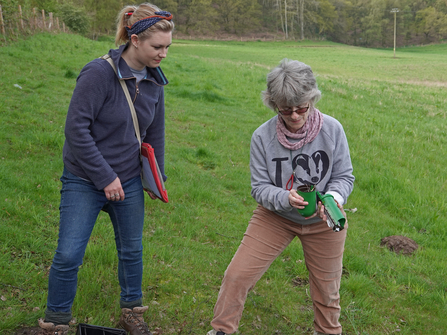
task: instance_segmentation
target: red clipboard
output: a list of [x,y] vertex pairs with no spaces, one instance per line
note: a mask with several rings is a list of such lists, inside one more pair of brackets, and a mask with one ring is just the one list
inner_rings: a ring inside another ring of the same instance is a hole
[[162,201],[168,204],[168,197],[166,189],[164,185],[163,177],[161,173],[155,156],[153,147],[147,143],[142,143],[141,147],[142,169],[141,175],[142,179],[143,188],[150,191]]

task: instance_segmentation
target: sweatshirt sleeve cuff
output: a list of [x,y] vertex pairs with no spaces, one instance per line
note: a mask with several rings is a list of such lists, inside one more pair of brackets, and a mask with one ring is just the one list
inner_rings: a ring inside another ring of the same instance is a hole
[[337,202],[341,205],[343,206],[345,202],[343,197],[338,193],[334,191],[329,191],[325,194],[329,194],[332,195]]
[[284,198],[284,202],[285,206],[283,206],[285,212],[288,212],[294,209],[294,207],[290,204],[289,199],[289,191],[287,191],[286,193],[285,191]]
[[101,180],[102,181],[94,182],[94,183],[98,190],[104,190],[104,188],[113,182],[118,176],[115,172],[113,172],[113,176],[109,178]]

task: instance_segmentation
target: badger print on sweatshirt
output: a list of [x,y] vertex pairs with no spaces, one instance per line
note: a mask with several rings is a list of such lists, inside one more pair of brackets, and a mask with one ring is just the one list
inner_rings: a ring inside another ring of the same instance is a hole
[[315,152],[310,156],[306,154],[300,154],[293,158],[292,167],[295,171],[295,181],[296,181],[302,184],[308,184],[317,185],[320,181],[324,179],[328,171],[329,163],[329,159],[327,153],[320,150]]

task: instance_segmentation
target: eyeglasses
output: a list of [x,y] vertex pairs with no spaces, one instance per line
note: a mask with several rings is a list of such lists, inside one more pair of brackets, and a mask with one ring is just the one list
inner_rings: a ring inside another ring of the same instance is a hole
[[291,107],[287,107],[280,109],[278,106],[277,109],[280,114],[288,116],[292,114],[295,112],[298,114],[303,114],[307,112],[310,107],[310,105],[306,106],[308,107],[301,107],[297,106]]

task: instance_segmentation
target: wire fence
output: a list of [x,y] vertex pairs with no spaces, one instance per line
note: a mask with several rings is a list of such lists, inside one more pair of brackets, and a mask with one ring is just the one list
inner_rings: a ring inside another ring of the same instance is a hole
[[0,6],[0,33],[2,38],[5,43],[9,40],[17,39],[21,36],[33,34],[37,32],[47,31],[56,32],[68,32],[68,29],[62,21],[58,17],[54,17],[52,12],[47,13],[43,10],[39,10],[35,8],[22,10],[22,6],[20,5],[16,8],[7,8]]

